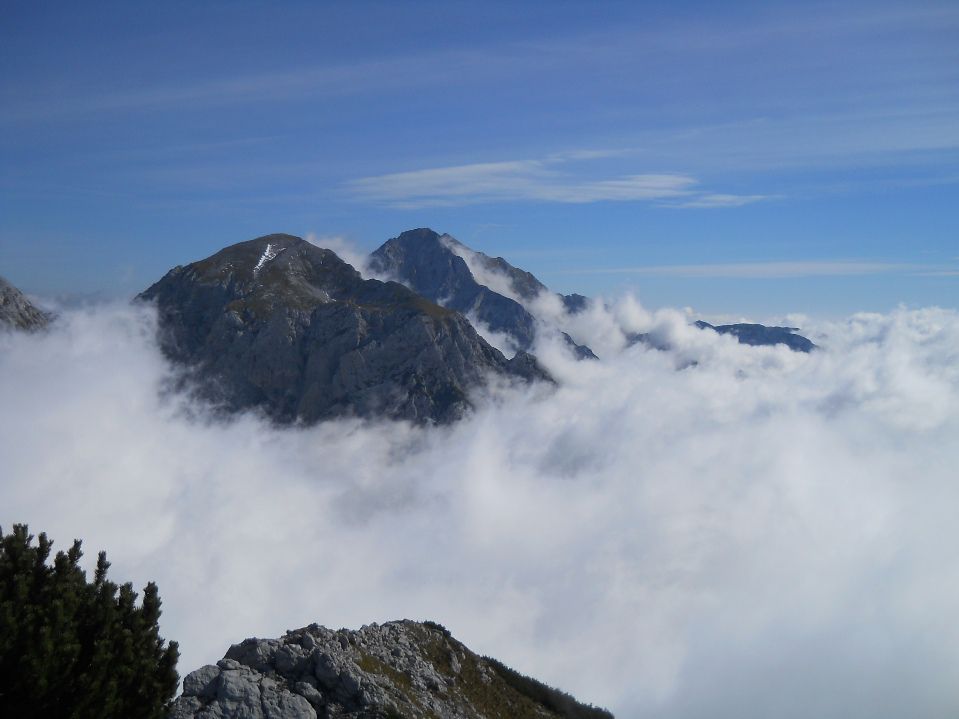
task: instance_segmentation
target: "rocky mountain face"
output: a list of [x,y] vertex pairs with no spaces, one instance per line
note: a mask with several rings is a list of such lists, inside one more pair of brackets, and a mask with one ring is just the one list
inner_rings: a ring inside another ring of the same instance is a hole
[[[376,272],[397,278],[425,297],[477,320],[494,332],[507,334],[522,351],[532,347],[537,328],[536,318],[515,297],[529,302],[548,289],[532,274],[512,266],[502,258],[493,258],[472,250],[448,235],[441,235],[426,227],[405,232],[389,240],[371,254],[370,267]],[[589,348],[576,343],[567,335],[563,336],[580,358],[596,358]],[[561,297],[571,311],[584,307],[585,299],[579,295]],[[488,276],[495,277],[505,294],[481,282]]]
[[767,326],[759,324],[741,323],[715,326],[703,321],[697,321],[695,325],[701,329],[711,329],[720,334],[729,334],[735,336],[741,344],[757,346],[768,346],[783,344],[795,351],[810,352],[817,346],[807,338],[797,334],[798,328],[787,327]]
[[364,279],[334,253],[293,236],[276,234],[233,245],[202,261],[174,268],[137,298],[157,303],[161,346],[167,356],[184,367],[184,380],[197,394],[229,412],[258,407],[275,420],[312,422],[336,416],[384,417],[425,422],[447,422],[461,415],[470,406],[469,391],[485,384],[491,376],[526,382],[549,377],[529,354],[520,353],[510,361],[483,340],[461,314],[433,303],[398,283]]
[[8,329],[32,331],[43,329],[51,322],[52,316],[36,307],[15,287],[0,276],[0,330]]
[[222,660],[192,672],[183,681],[183,693],[175,702],[169,719],[427,719],[546,719],[562,717],[569,719],[613,719],[609,712],[579,703],[570,696],[517,673],[494,660],[477,656],[437,624],[402,621],[367,625],[358,631],[332,630],[316,625],[289,632],[280,639],[248,639],[231,647]]

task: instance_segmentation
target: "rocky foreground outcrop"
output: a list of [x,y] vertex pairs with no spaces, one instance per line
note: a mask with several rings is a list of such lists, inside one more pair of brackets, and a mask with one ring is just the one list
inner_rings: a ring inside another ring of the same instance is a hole
[[293,236],[278,234],[233,245],[204,260],[175,268],[137,298],[157,303],[161,347],[184,371],[185,383],[199,395],[227,412],[257,408],[278,422],[311,422],[347,415],[442,423],[456,419],[471,406],[470,393],[494,378],[519,381],[550,380],[531,355],[521,352],[510,360],[482,339],[462,314],[436,304],[398,283],[367,280],[334,253]]
[[358,631],[332,630],[316,625],[292,631],[278,639],[248,639],[230,648],[223,660],[190,673],[183,681],[183,693],[175,702],[170,719],[414,719],[529,719],[533,718],[612,719],[610,712],[577,702],[572,697],[519,674],[496,661],[476,655],[438,624],[399,621],[365,626]]
[[0,276],[0,331],[7,329],[33,331],[43,329],[51,322],[52,316],[36,307],[15,287]]

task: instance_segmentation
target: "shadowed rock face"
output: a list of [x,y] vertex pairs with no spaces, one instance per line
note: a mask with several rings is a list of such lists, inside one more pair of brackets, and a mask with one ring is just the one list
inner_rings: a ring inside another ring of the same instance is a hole
[[398,283],[364,279],[334,253],[289,235],[270,235],[229,247],[204,260],[174,269],[138,297],[158,306],[161,345],[166,355],[186,368],[186,382],[201,396],[229,412],[258,407],[278,422],[313,421],[344,415],[405,419],[421,422],[449,422],[469,408],[468,391],[484,384],[491,376],[524,380],[549,379],[530,356],[524,354],[509,361],[484,341],[461,315],[432,303]]
[[0,276],[0,330],[8,329],[32,331],[43,329],[51,322],[52,316],[33,305],[19,290]]
[[342,717],[351,719],[396,718],[488,719],[499,718],[521,719],[565,717],[569,719],[613,719],[607,711],[578,703],[571,697],[512,671],[494,660],[477,656],[437,624],[402,621],[367,625],[358,631],[333,631],[316,625],[289,632],[280,639],[248,639],[230,648],[223,660],[190,673],[184,680],[183,693],[174,704],[170,719],[307,719]]
[[[441,235],[426,227],[405,232],[389,240],[371,254],[370,267],[376,271],[397,278],[425,297],[477,319],[493,331],[508,334],[522,351],[532,347],[537,327],[536,320],[521,303],[479,283],[460,253],[466,252],[489,273],[499,275],[509,283],[513,295],[525,300],[531,300],[541,293],[550,291],[532,274],[512,266],[502,258],[492,258],[469,249],[448,235]],[[562,298],[569,311],[577,311],[584,306],[585,298],[577,294]],[[580,358],[595,357],[588,347],[578,345],[568,336],[564,337]]]

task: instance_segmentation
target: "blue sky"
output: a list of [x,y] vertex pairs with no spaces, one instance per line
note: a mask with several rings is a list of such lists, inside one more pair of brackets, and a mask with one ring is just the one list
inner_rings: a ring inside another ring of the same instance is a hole
[[959,5],[953,2],[848,3],[458,3],[4,3],[0,23],[0,273],[34,294],[128,296],[142,289],[174,265],[198,259],[227,244],[275,231],[343,237],[367,250],[405,229],[427,225],[532,271],[554,289],[606,295],[633,288],[648,305],[692,305],[698,312],[766,318],[789,312],[835,315],[898,305],[959,306]]

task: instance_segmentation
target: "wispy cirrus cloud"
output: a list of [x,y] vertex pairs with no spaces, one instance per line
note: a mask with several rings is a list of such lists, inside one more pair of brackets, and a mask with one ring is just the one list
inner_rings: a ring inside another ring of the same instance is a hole
[[217,108],[232,105],[253,105],[264,102],[301,102],[305,100],[381,92],[385,88],[442,85],[471,68],[479,66],[478,54],[475,50],[366,60],[361,62],[302,65],[266,72],[244,72],[182,81],[86,92],[64,93],[58,89],[40,89],[30,98],[15,96],[17,102],[9,102],[0,111],[0,122],[31,122],[40,119],[47,121],[119,113],[178,111]]
[[346,184],[346,191],[356,199],[399,208],[413,208],[475,204],[510,201],[531,201],[581,204],[606,201],[629,202],[653,201],[678,207],[721,207],[738,206],[766,199],[763,195],[718,194],[699,189],[699,179],[685,174],[661,173],[628,174],[611,177],[595,177],[584,172],[576,172],[584,161],[629,154],[630,150],[614,151],[577,150],[540,159],[468,164],[386,174],[352,180]]
[[702,194],[691,200],[675,204],[676,207],[699,208],[736,207],[771,198],[767,195],[741,195],[714,193]]
[[637,266],[580,270],[576,272],[587,274],[629,274],[651,276],[703,278],[729,278],[750,279],[834,276],[854,276],[886,274],[944,275],[959,274],[955,269],[908,263],[857,261],[850,260],[824,261],[812,260],[808,261],[785,261]]

